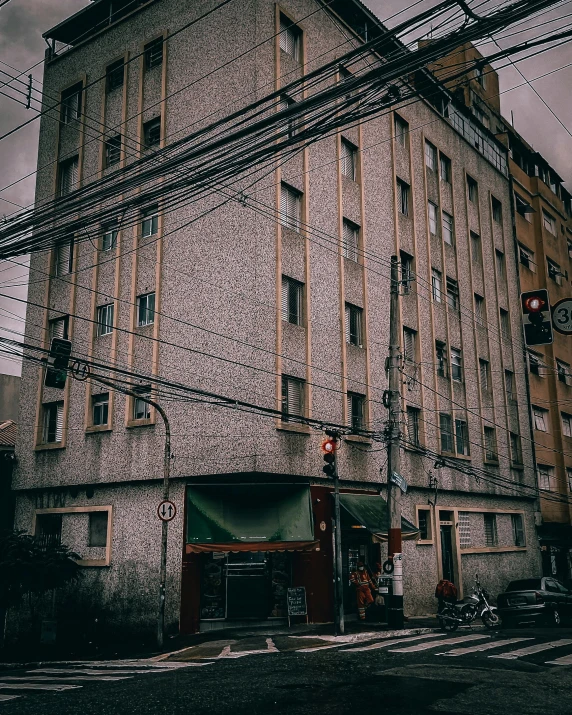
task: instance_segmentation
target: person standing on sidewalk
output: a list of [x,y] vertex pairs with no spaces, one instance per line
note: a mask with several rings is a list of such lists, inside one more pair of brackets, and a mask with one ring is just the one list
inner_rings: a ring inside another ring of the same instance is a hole
[[376,589],[364,564],[361,561],[357,563],[357,568],[350,574],[350,581],[356,586],[356,595],[358,615],[360,620],[365,620],[366,608],[371,605],[374,601],[372,594]]

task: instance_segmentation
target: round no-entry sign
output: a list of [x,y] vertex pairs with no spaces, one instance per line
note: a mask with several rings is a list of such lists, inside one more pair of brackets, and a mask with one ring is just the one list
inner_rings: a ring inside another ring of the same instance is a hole
[[572,298],[566,298],[557,302],[552,308],[552,321],[554,329],[564,335],[572,335]]
[[162,521],[170,521],[176,516],[177,510],[175,504],[172,502],[167,500],[160,503],[157,509],[157,513],[159,517]]

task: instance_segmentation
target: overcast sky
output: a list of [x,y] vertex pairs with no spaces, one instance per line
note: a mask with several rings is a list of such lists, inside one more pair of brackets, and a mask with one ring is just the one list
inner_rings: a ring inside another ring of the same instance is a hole
[[[10,79],[4,72],[23,75],[21,79],[27,81],[27,75],[31,72],[39,90],[42,78],[45,43],[41,36],[43,32],[88,4],[88,0],[13,0],[0,9],[0,85]],[[510,66],[499,70],[500,75],[502,112],[508,118],[513,111],[515,127],[537,151],[541,152],[567,182],[567,189],[572,191],[572,136],[551,113],[515,69]],[[35,121],[0,142],[0,189],[27,175],[31,176],[0,193],[0,217],[33,202],[39,121]],[[572,128],[572,66],[535,81],[533,86],[566,127]],[[517,64],[528,81],[572,63],[572,42],[536,57]],[[500,42],[503,47],[542,32],[554,32],[571,21],[565,16],[572,12],[572,0],[559,2],[553,10],[527,26],[532,28],[529,35],[519,34]],[[7,293],[21,299],[26,298],[27,269],[0,261],[0,293]],[[22,332],[25,305],[0,296],[0,336],[17,338],[11,331]],[[35,112],[0,94],[0,134],[33,117]],[[413,0],[367,0],[366,4],[383,22],[410,5]],[[408,13],[404,13],[389,21],[390,26],[434,4],[437,0],[425,0]],[[0,373],[19,374],[19,363],[0,357]],[[502,3],[506,0],[474,0],[469,4],[482,12]],[[25,92],[25,85],[13,83],[15,87]],[[496,47],[491,43],[484,50],[496,51]],[[540,29],[539,23],[556,20]],[[21,94],[11,92],[12,96],[25,100]]]

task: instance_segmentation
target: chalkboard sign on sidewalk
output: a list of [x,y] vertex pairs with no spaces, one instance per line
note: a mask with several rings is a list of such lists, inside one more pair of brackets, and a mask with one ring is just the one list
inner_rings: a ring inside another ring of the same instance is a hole
[[288,619],[290,624],[290,616],[306,616],[307,620],[307,608],[305,587],[297,587],[293,588],[289,588],[287,591]]

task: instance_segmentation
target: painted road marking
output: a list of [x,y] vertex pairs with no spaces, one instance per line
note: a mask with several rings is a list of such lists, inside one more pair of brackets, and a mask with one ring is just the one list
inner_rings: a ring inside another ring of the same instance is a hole
[[520,657],[537,653],[546,650],[572,644],[572,639],[561,639],[559,640],[553,641],[526,647],[514,651],[510,651],[505,653],[489,655],[488,658],[505,659],[516,659]]
[[229,658],[238,658],[256,654],[276,653],[280,652],[275,645],[271,637],[266,639],[267,648],[263,649],[243,651],[231,652],[230,645],[225,647],[218,656],[215,656],[216,659]]
[[572,654],[569,655],[565,656],[564,656],[551,661],[547,661],[546,664],[564,665],[568,665],[572,664]]
[[[322,640],[329,641],[330,645],[322,645],[305,648],[297,649],[296,652],[303,653],[310,653],[333,648],[339,648],[353,644],[357,644],[369,641],[384,639],[389,644],[388,636],[379,632],[374,633],[370,633],[342,636],[326,636],[320,637]],[[392,639],[395,643],[406,642],[407,637],[403,635],[398,639]],[[315,638],[312,636],[290,636],[300,638]],[[433,634],[426,634],[422,636],[418,635],[416,638],[435,635]]]
[[398,644],[404,644],[413,641],[430,638],[442,637],[442,633],[434,633],[432,634],[427,634],[416,636],[400,639],[392,639],[387,641],[383,641],[364,646],[352,648],[345,648],[340,652],[354,652],[374,650]]
[[479,652],[512,644],[514,643],[533,640],[533,638],[511,638],[513,639],[508,639],[481,644],[464,648],[459,648],[449,651],[441,653],[437,653],[434,655],[456,657],[475,652]]
[[57,668],[45,668],[26,671],[27,673],[34,674],[49,674],[60,675],[77,674],[94,676],[103,675],[110,675],[110,677],[125,675],[132,675],[136,674],[140,675],[151,674],[155,674],[162,671],[158,669],[134,670],[109,670],[111,669],[103,670],[85,669],[75,668],[71,669]]
[[131,678],[133,676],[124,676],[118,677],[111,675],[90,676],[82,675],[77,675],[72,672],[68,671],[68,675],[63,677],[58,676],[40,675],[14,676],[3,676],[1,681],[18,682],[47,682],[80,681],[102,681],[111,682],[123,680]]
[[174,662],[170,663],[164,662],[153,662],[146,660],[120,660],[116,661],[78,661],[71,663],[61,663],[71,669],[82,668],[93,668],[95,667],[109,669],[109,670],[130,668],[131,669],[137,669],[137,672],[156,671],[184,668],[203,664],[196,664],[184,662]]
[[0,694],[0,702],[8,701],[22,697],[19,695],[12,695]]
[[440,646],[445,646],[451,644],[466,642],[490,637],[489,635],[475,634],[464,636],[419,644],[405,648],[399,649],[393,649],[388,652],[406,653],[411,652],[417,652]]
[[0,690],[39,690],[62,691],[80,688],[84,686],[77,685],[65,684],[34,683],[30,682],[22,683],[10,683],[0,682]]

